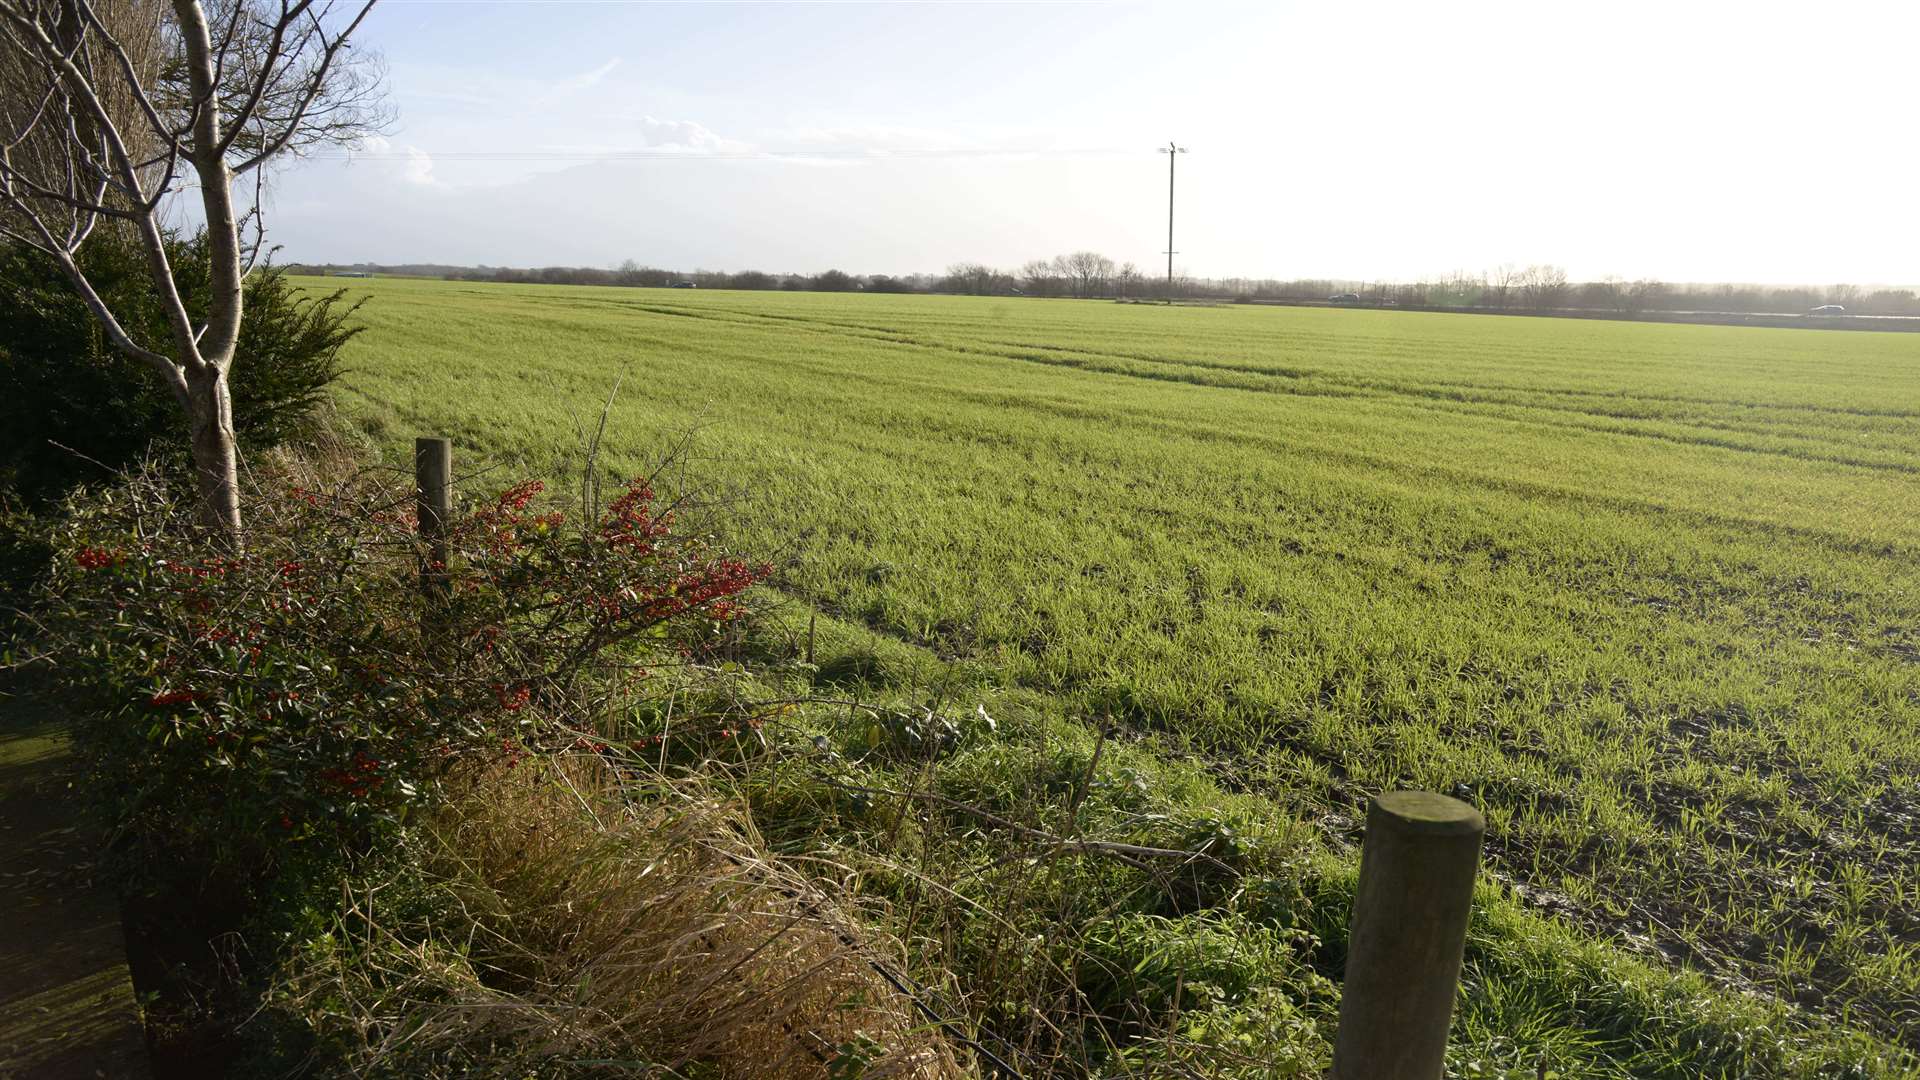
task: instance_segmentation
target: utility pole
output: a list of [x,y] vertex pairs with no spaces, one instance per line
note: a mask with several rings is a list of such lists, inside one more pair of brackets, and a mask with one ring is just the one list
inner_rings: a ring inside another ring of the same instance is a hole
[[1159,148],[1158,152],[1167,154],[1169,158],[1168,244],[1167,252],[1167,274],[1166,295],[1168,303],[1171,303],[1173,292],[1173,257],[1176,253],[1174,249],[1174,203],[1175,163],[1178,154],[1188,152],[1186,148],[1180,147],[1170,140],[1167,146]]

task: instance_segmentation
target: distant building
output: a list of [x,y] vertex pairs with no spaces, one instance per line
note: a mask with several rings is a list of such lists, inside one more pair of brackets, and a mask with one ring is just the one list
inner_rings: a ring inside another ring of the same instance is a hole
[[350,271],[335,271],[329,276],[353,278],[369,278],[373,276],[371,272],[352,270]]

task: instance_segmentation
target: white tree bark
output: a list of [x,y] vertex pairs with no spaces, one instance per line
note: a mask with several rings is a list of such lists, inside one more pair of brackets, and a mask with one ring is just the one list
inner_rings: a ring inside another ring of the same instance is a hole
[[205,329],[198,337],[183,337],[178,344],[187,361],[188,417],[202,525],[237,544],[241,535],[236,440],[227,377],[234,358],[243,306],[238,222],[233,203],[232,179],[223,149],[217,77],[208,20],[199,0],[174,0],[193,101],[208,103],[193,112],[192,166],[198,176],[211,262],[209,273],[211,292]]
[[[229,384],[244,311],[245,278],[262,251],[259,196],[242,212],[234,193],[235,180],[280,156],[315,144],[348,142],[382,125],[377,71],[339,63],[347,40],[373,7],[373,0],[352,0],[345,19],[332,17],[333,0],[215,0],[213,17],[202,0],[171,0],[172,34],[155,36],[176,51],[170,63],[143,63],[88,0],[0,0],[0,240],[27,245],[54,257],[116,347],[152,367],[183,408],[194,463],[198,519],[217,542],[237,547],[242,539],[236,435]],[[102,219],[125,222],[142,247],[171,331],[171,346],[135,340],[88,280],[78,253]],[[166,198],[179,189],[182,163],[195,174],[211,262],[205,318],[197,325],[178,288],[160,218]],[[157,0],[123,0],[134,9]]]

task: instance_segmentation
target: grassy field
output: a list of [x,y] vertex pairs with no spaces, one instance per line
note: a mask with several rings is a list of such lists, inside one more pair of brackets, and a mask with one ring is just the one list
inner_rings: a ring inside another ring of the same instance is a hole
[[[370,296],[341,408],[389,448],[432,432],[530,470],[567,470],[616,379],[608,461],[631,468],[696,424],[700,474],[741,494],[734,538],[778,562],[780,590],[868,636],[858,674],[875,693],[924,679],[923,663],[1078,722],[1118,725],[1147,753],[1304,824],[1336,859],[1347,848],[1371,792],[1409,786],[1459,794],[1489,817],[1488,862],[1505,908],[1658,973],[1688,968],[1724,991],[1751,990],[1820,1025],[1896,1049],[1920,1047],[1920,336],[1254,307],[1175,308],[1011,299],[616,290],[381,280],[352,285]],[[1746,1075],[1620,1058],[1560,1075]]]

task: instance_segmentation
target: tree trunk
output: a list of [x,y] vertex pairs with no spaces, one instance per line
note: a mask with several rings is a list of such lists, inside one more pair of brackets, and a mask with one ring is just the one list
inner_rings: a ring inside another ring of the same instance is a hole
[[214,365],[202,365],[187,374],[189,422],[198,496],[195,515],[217,544],[237,550],[241,543],[241,520],[239,502],[236,442],[231,400],[225,372]]
[[190,327],[181,342],[183,356],[198,358],[186,363],[189,388],[189,419],[199,495],[197,517],[216,543],[233,549],[242,545],[235,437],[227,379],[242,317],[243,291],[239,237],[232,190],[232,177],[222,139],[220,64],[228,55],[226,43],[215,51],[205,10],[200,0],[173,0],[191,89],[199,106],[192,111],[193,138],[191,159],[198,177],[210,260],[206,324],[194,333]]

